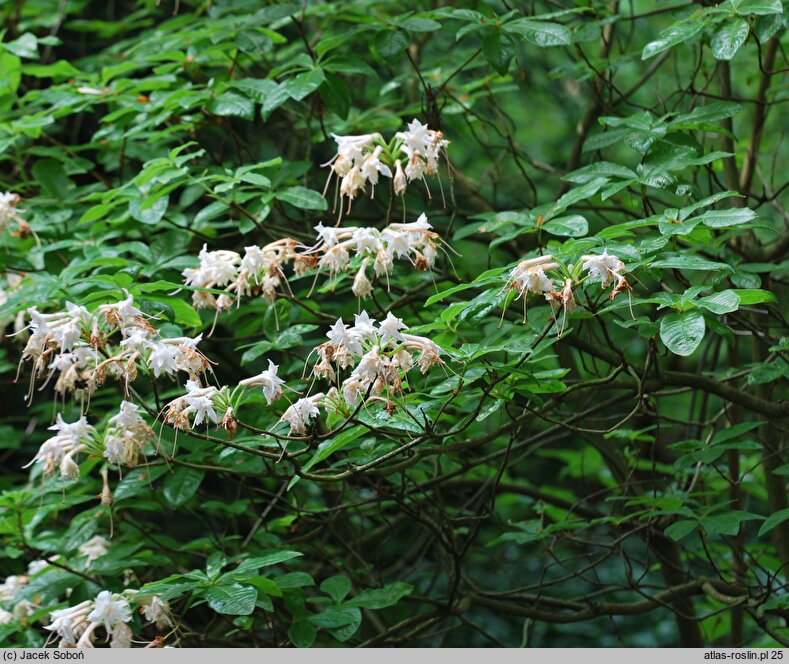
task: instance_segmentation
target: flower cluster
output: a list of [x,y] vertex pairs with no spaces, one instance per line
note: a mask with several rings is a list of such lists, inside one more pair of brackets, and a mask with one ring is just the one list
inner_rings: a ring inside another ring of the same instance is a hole
[[[127,401],[122,401],[118,413],[109,419],[104,435],[100,437],[84,416],[72,423],[65,422],[62,415],[58,413],[55,424],[48,429],[58,432],[43,443],[34,457],[24,468],[41,461],[44,475],[53,476],[58,469],[62,478],[73,479],[80,478],[80,469],[77,460],[78,455],[83,452],[106,458],[108,462],[120,466],[133,467],[137,465],[139,455],[153,436],[153,431],[141,416],[137,406]],[[94,558],[106,553],[106,548],[99,553]],[[87,542],[82,546],[88,546],[92,542]]]
[[[33,377],[46,375],[48,381],[57,373],[55,388],[61,394],[89,395],[110,375],[128,382],[136,378],[139,367],[157,377],[164,374],[174,377],[180,372],[186,373],[193,381],[209,368],[209,362],[196,348],[203,335],[193,338],[162,338],[146,317],[134,304],[134,297],[127,293],[127,297],[120,302],[102,305],[94,312],[90,312],[84,307],[67,302],[65,311],[42,315],[34,306],[27,310],[30,320],[26,328],[30,333],[22,354],[22,361],[33,362]],[[120,332],[120,339],[114,344],[112,339],[116,332]]]
[[74,606],[53,611],[50,615],[50,623],[44,628],[60,637],[59,647],[93,647],[96,629],[103,626],[107,634],[111,639],[111,647],[130,647],[132,632],[128,624],[132,618],[130,605],[124,596],[105,590],[99,593],[94,600],[86,600]]
[[631,288],[623,274],[625,270],[625,265],[620,259],[615,256],[609,255],[605,249],[601,255],[585,255],[581,257],[583,270],[588,271],[588,279],[589,283],[594,283],[599,282],[602,288],[606,288],[613,280],[616,280],[616,284],[608,299],[613,299],[618,293]]
[[229,250],[209,251],[205,244],[198,256],[200,262],[198,268],[188,268],[183,271],[186,285],[194,288],[215,289],[224,289],[228,292],[217,296],[207,291],[195,291],[192,297],[195,308],[214,308],[218,311],[229,309],[234,299],[228,293],[233,294],[238,297],[261,293],[268,303],[273,303],[276,299],[278,290],[285,278],[283,267],[289,262],[297,258],[296,251],[297,241],[289,238],[285,238],[261,247],[254,245],[246,247],[244,256]]
[[223,289],[227,291],[216,297],[213,293],[203,290],[194,291],[192,298],[195,308],[213,307],[218,311],[230,308],[233,298],[260,293],[269,304],[275,302],[282,286],[287,284],[284,268],[292,260],[295,277],[299,277],[314,269],[328,272],[330,278],[353,268],[357,269],[352,288],[353,294],[360,298],[367,298],[373,291],[371,276],[388,279],[396,259],[408,260],[417,270],[432,270],[442,241],[429,223],[425,214],[421,214],[416,221],[409,223],[393,223],[381,230],[370,227],[328,227],[320,223],[315,227],[317,241],[311,246],[304,246],[291,239],[284,239],[262,247],[246,246],[244,256],[229,250],[209,251],[205,245],[198,255],[199,267],[183,270],[186,286],[198,288]]
[[110,418],[104,436],[104,448],[103,456],[112,464],[133,467],[137,465],[139,455],[153,436],[153,431],[141,416],[139,407],[132,403],[124,400],[120,405],[119,412]]
[[[578,276],[572,265],[566,270],[551,254],[521,261],[510,273],[507,285],[511,290],[515,290],[518,297],[526,298],[530,293],[541,294],[554,308],[563,307],[564,317],[575,305],[575,299],[573,295],[573,279],[564,275],[560,285],[545,272],[568,273],[572,276]],[[581,257],[582,263],[579,268],[586,271],[588,283],[600,283],[604,289],[615,279],[616,285],[608,299],[613,299],[617,294],[631,288],[623,274],[625,270],[624,264],[619,258],[608,254],[605,249],[601,255],[585,255]]]
[[192,426],[197,427],[204,422],[218,423],[219,417],[215,409],[214,399],[220,392],[215,386],[202,387],[198,381],[186,381],[185,386],[187,393],[173,400],[168,404],[164,419],[167,424],[184,431],[190,431]]
[[89,424],[84,416],[72,423],[67,423],[63,420],[62,415],[58,413],[55,425],[50,426],[49,430],[57,431],[56,435],[46,440],[40,447],[33,459],[24,467],[26,468],[37,462],[42,462],[44,475],[52,475],[59,469],[61,476],[65,478],[74,479],[80,477],[80,468],[74,457],[88,448],[88,444],[92,441],[96,433],[95,428]]
[[[365,311],[355,316],[353,327],[346,324],[339,318],[326,335],[329,340],[314,349],[319,358],[313,369],[313,375],[335,382],[340,370],[352,368],[350,375],[338,386],[332,387],[320,401],[330,410],[337,411],[352,409],[367,398],[382,399],[388,407],[394,407],[389,397],[401,393],[406,374],[416,364],[424,375],[434,364],[443,364],[440,347],[427,338],[407,333],[404,322],[389,312],[384,320],[378,323]],[[288,421],[293,432],[303,431],[307,418],[301,416],[315,417],[317,402],[310,396],[312,409],[305,405],[297,408],[299,402],[294,403],[292,412],[286,412],[282,419]],[[413,351],[420,353],[417,359],[412,355]]]
[[[388,145],[379,133],[351,136],[332,135],[337,145],[337,154],[323,166],[331,167],[324,191],[325,195],[332,177],[336,175],[339,181],[339,196],[348,199],[348,213],[353,200],[370,184],[372,197],[380,176],[390,178],[395,195],[403,195],[411,181],[422,180],[427,188],[426,176],[437,176],[440,155],[449,143],[440,131],[433,130],[415,119],[407,125],[407,131],[397,132]],[[344,206],[340,205],[340,216]]]
[[34,560],[28,564],[27,573],[23,575],[16,575],[8,576],[0,585],[0,603],[8,608],[0,607],[0,625],[5,625],[15,622],[25,622],[38,608],[38,599],[34,596],[33,601],[19,596],[32,578],[42,573],[50,567],[50,563],[45,560]]

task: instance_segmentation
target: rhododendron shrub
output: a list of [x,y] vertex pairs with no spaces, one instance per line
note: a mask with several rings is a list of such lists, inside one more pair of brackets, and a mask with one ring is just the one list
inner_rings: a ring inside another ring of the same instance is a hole
[[0,304],[4,474],[0,486],[0,644],[12,646],[108,647],[323,646],[772,646],[789,644],[789,548],[786,270],[789,248],[786,202],[786,21],[781,0],[686,3],[421,3],[85,2],[34,1],[0,5],[4,28],[0,45]]

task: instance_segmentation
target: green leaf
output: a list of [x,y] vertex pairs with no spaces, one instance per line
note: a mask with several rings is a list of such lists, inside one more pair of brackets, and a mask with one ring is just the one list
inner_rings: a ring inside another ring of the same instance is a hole
[[698,526],[700,522],[693,520],[686,519],[684,520],[680,520],[670,525],[664,530],[664,534],[674,540],[679,541],[695,530]]
[[275,192],[275,196],[277,199],[290,204],[297,208],[311,210],[326,210],[328,206],[326,201],[321,194],[313,190],[300,186],[296,186]]
[[351,581],[345,575],[338,575],[329,578],[322,582],[319,589],[328,595],[337,603],[341,602],[348,594],[351,588]]
[[264,567],[272,566],[292,559],[304,555],[297,551],[286,550],[277,552],[263,556],[248,558],[242,561],[236,569],[232,570],[233,574],[250,572],[251,571],[256,571]]
[[48,195],[62,201],[69,189],[73,189],[74,185],[66,173],[62,164],[58,161],[51,159],[43,159],[35,162],[31,170],[32,174]]
[[431,32],[441,29],[441,24],[435,20],[413,16],[405,19],[399,20],[396,23],[399,27],[412,32]]
[[140,198],[132,199],[129,204],[129,212],[132,218],[144,224],[151,225],[157,224],[164,216],[168,208],[169,202],[169,197],[165,195],[155,199],[151,198],[144,199]]
[[719,271],[732,272],[733,270],[729,264],[711,261],[703,257],[689,254],[683,254],[675,256],[659,259],[651,264],[652,268],[710,271]]
[[221,116],[237,117],[249,120],[254,119],[254,102],[248,98],[232,92],[222,92],[215,99],[211,100],[207,106],[207,110],[214,115]]
[[253,613],[258,595],[258,590],[254,587],[237,584],[230,585],[216,585],[208,587],[203,594],[210,608],[218,613],[226,615],[249,615]]
[[251,28],[242,30],[236,37],[236,43],[241,51],[249,55],[258,56],[271,50],[273,43],[271,37],[265,33]]
[[683,43],[691,39],[701,32],[707,23],[707,19],[702,19],[700,15],[694,14],[689,18],[675,23],[661,33],[658,39],[647,44],[642,51],[642,60],[648,59],[666,50]]
[[393,58],[400,55],[408,46],[409,42],[408,36],[402,31],[383,30],[375,34],[372,41],[372,45],[374,49],[382,58],[387,59]]
[[748,222],[757,217],[755,212],[748,208],[733,208],[726,210],[708,210],[698,217],[707,226],[713,228],[723,228],[743,224]]
[[550,220],[542,225],[542,229],[550,234],[558,236],[577,237],[582,237],[588,234],[589,229],[587,220],[583,217],[579,215],[571,215]]
[[267,352],[272,349],[274,345],[273,342],[266,340],[258,342],[244,352],[241,358],[240,366],[245,366]]
[[317,633],[314,627],[305,619],[296,619],[291,625],[288,630],[288,636],[293,644],[299,648],[309,648],[315,641]]
[[764,518],[758,515],[739,510],[731,510],[723,513],[702,517],[701,524],[708,535],[723,535],[734,536],[738,534],[742,522],[750,520],[760,520]]
[[714,57],[719,60],[726,61],[731,60],[744,43],[748,36],[749,32],[749,25],[746,20],[739,18],[723,24],[717,29],[711,40],[711,50]]
[[712,295],[699,298],[695,301],[697,305],[701,306],[714,313],[719,315],[736,311],[739,307],[740,303],[740,298],[734,290],[726,290]]
[[325,79],[319,90],[320,95],[322,100],[328,109],[342,119],[346,119],[350,110],[352,100],[350,89],[342,77],[332,74],[327,74]]
[[318,89],[325,80],[324,72],[320,69],[315,69],[302,73],[291,79],[285,84],[285,88],[289,96],[294,100],[299,101]]
[[764,15],[779,14],[783,13],[783,8],[781,0],[732,0],[732,7],[740,16],[755,15]]
[[788,520],[789,520],[789,508],[785,508],[769,516],[762,525],[757,536],[761,536],[769,532],[779,525]]
[[368,589],[363,591],[351,599],[343,603],[345,608],[356,607],[370,609],[382,609],[396,604],[399,600],[408,595],[414,590],[412,585],[402,582],[396,582],[379,589]]
[[510,64],[515,52],[515,48],[510,37],[506,34],[497,29],[491,29],[486,32],[482,40],[482,53],[485,58],[500,75],[505,75],[509,68]]
[[704,316],[700,312],[693,310],[688,311],[669,313],[661,319],[660,330],[660,338],[669,350],[678,355],[685,356],[691,355],[704,338],[705,328]]
[[738,295],[741,305],[745,305],[756,304],[766,302],[777,302],[776,296],[772,293],[766,290],[760,289],[734,289],[731,291]]
[[165,480],[163,493],[165,498],[172,506],[177,507],[183,504],[193,496],[196,492],[203,480],[205,473],[201,470],[185,467],[179,467]]
[[560,24],[546,21],[537,21],[524,18],[520,18],[506,24],[502,27],[508,32],[520,35],[529,42],[540,47],[563,46],[570,45],[572,40],[570,32],[568,28]]

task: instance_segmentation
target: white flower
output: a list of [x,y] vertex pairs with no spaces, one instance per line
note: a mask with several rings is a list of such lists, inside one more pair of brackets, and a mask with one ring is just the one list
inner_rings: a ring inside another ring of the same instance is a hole
[[402,320],[396,317],[389,311],[386,318],[378,324],[378,330],[382,348],[385,347],[390,340],[394,340],[396,341],[402,337],[399,330],[406,328],[406,327]]
[[397,196],[403,196],[408,185],[405,175],[403,171],[403,166],[398,159],[395,163],[395,173],[393,181],[394,183],[394,191]]
[[357,166],[355,166],[341,179],[340,190],[340,195],[345,196],[353,200],[360,190],[363,190],[365,183],[365,179]]
[[329,330],[326,336],[328,337],[330,342],[334,347],[339,348],[343,347],[352,353],[359,355],[362,353],[362,348],[354,329],[344,323],[340,317],[336,322]]
[[337,244],[338,240],[337,236],[338,230],[332,227],[325,227],[321,221],[314,229],[318,234],[317,238],[318,242],[323,242],[327,247],[331,247]]
[[403,141],[401,148],[408,156],[417,155],[427,156],[431,143],[427,124],[421,124],[417,119],[413,119],[408,125],[408,130],[404,132],[398,132],[395,136]]
[[366,252],[375,253],[380,249],[381,243],[376,229],[364,227],[359,227],[353,230],[352,241],[356,247],[356,251],[361,254]]
[[538,293],[553,290],[553,285],[541,267],[536,266],[531,268],[523,269],[516,267],[511,274],[511,279],[521,293],[529,292]]
[[394,230],[389,229],[385,229],[382,234],[382,239],[386,244],[387,252],[394,257],[398,258],[407,257],[411,247],[411,243],[408,234]]
[[102,623],[107,631],[111,632],[113,627],[119,623],[125,623],[131,621],[131,609],[126,599],[119,595],[113,595],[110,591],[104,590],[99,593],[95,599],[93,610],[87,615],[87,620],[92,623]]
[[380,161],[380,157],[383,147],[378,145],[371,154],[366,157],[361,166],[361,175],[374,186],[377,185],[379,173],[387,177],[391,178],[392,174],[391,169]]
[[347,162],[354,163],[361,160],[366,149],[376,140],[381,138],[381,135],[377,133],[372,134],[343,136],[332,134],[337,144],[337,153],[331,161],[340,158]]
[[142,608],[144,617],[149,621],[156,623],[157,627],[161,629],[169,626],[173,626],[173,622],[170,613],[169,603],[163,600],[158,596],[153,596],[149,604],[144,604]]
[[293,403],[285,412],[279,421],[289,422],[291,434],[306,434],[306,429],[309,424],[320,412],[316,404],[324,397],[324,393],[319,393],[310,397],[302,398]]
[[198,255],[200,263],[198,268],[187,268],[182,273],[185,279],[185,283],[190,286],[205,288],[216,286],[224,286],[232,282],[238,274],[238,266],[242,259],[238,253],[226,250],[209,251],[205,243]]
[[440,358],[441,348],[432,341],[424,337],[408,334],[403,334],[402,336],[405,346],[409,349],[421,351],[421,355],[417,361],[418,366],[424,375],[432,365],[443,362]]
[[405,170],[405,174],[409,181],[412,181],[423,178],[427,171],[427,164],[418,156],[414,155],[407,162]]
[[374,326],[376,322],[376,319],[371,319],[365,309],[360,314],[356,314],[354,318],[354,330],[356,335],[361,338],[374,339],[377,337],[377,332]]
[[80,477],[80,469],[78,464],[73,459],[74,454],[84,449],[84,446],[79,446],[70,452],[65,454],[60,464],[60,470],[62,478],[77,479]]
[[393,266],[393,257],[391,253],[388,249],[381,248],[377,254],[374,263],[374,271],[377,276],[386,275],[390,272]]
[[124,338],[120,343],[121,347],[127,349],[132,352],[142,353],[152,346],[152,342],[150,338],[151,334],[148,330],[137,327],[131,328],[125,327],[120,329]]
[[179,354],[178,348],[160,341],[156,343],[148,359],[148,362],[156,378],[163,373],[170,374],[177,374]]
[[373,381],[377,378],[382,366],[382,359],[379,353],[378,347],[374,346],[370,351],[363,355],[358,364],[354,370],[352,375],[357,377],[361,381],[369,383]]
[[38,607],[29,600],[23,599],[18,601],[13,608],[13,615],[18,621],[22,621],[29,617],[34,613],[35,613]]
[[50,624],[45,626],[44,629],[57,633],[63,641],[62,646],[74,646],[76,642],[75,628],[85,621],[86,617],[91,611],[93,607],[93,602],[89,599],[75,606],[56,610],[50,612]]
[[342,387],[343,396],[346,403],[350,408],[354,408],[365,395],[367,390],[358,376],[352,376],[343,382]]
[[[40,559],[42,560],[36,560],[29,563],[27,568],[27,572],[29,576],[33,576],[43,571],[51,565],[47,560]],[[53,559],[59,558],[59,556],[54,556]]]
[[352,287],[352,293],[359,298],[367,298],[372,293],[373,289],[372,284],[367,277],[366,272],[366,268],[369,262],[369,258],[365,258],[362,263],[358,272],[354,279]]
[[510,276],[510,283],[518,290],[521,295],[528,293],[539,293],[552,292],[554,289],[554,285],[546,275],[545,270],[557,269],[560,266],[554,262],[552,255],[546,255],[522,261],[512,270]]
[[182,412],[187,415],[194,414],[194,427],[199,426],[203,422],[209,420],[217,424],[219,418],[215,410],[212,399],[219,391],[213,386],[202,388],[197,384],[192,381],[188,381],[186,385],[188,392],[183,398],[186,407]]
[[321,257],[318,264],[321,269],[327,268],[331,276],[345,270],[350,259],[347,249],[343,245],[339,244],[329,248],[327,252]]
[[600,282],[603,288],[607,287],[613,277],[620,278],[621,272],[625,267],[622,261],[618,258],[608,254],[606,249],[601,255],[585,255],[580,258],[584,261],[582,267],[589,272],[589,283]]
[[106,304],[98,307],[98,312],[106,316],[113,324],[117,324],[121,327],[125,326],[143,317],[142,312],[133,305],[135,298],[124,289],[124,293],[128,296],[123,300],[114,304]]
[[261,387],[268,404],[269,405],[282,394],[281,386],[285,381],[277,376],[278,366],[274,364],[271,360],[268,360],[268,368],[256,376],[239,381],[239,385],[250,387]]
[[78,549],[79,553],[87,557],[87,564],[105,555],[108,551],[108,541],[103,537],[97,535],[80,545]]
[[4,582],[0,586],[0,601],[5,602],[11,602],[16,596],[22,588],[26,585],[28,581],[27,577],[14,575],[6,578]]
[[14,621],[15,617],[12,613],[1,608],[0,609],[0,625],[7,625]]
[[140,409],[136,404],[123,400],[119,407],[119,412],[108,420],[108,425],[125,430],[132,430],[146,424],[140,414]]
[[111,635],[112,639],[110,645],[111,648],[130,648],[131,644],[132,630],[128,625],[122,622],[120,622],[115,624],[111,631]]
[[56,423],[47,428],[48,430],[59,431],[59,436],[70,439],[74,444],[84,438],[88,438],[95,433],[95,428],[89,425],[85,416],[80,417],[80,419],[72,423],[66,423],[63,419],[62,414],[58,413],[56,417]]

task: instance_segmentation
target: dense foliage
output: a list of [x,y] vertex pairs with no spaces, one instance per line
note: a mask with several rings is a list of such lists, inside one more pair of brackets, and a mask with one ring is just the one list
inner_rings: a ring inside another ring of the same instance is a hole
[[262,3],[251,0],[5,0],[0,3],[0,212],[3,326],[0,510],[0,640],[4,645],[225,646],[522,646],[789,645],[789,502],[786,285],[789,264],[786,21],[781,0],[670,2],[588,0]]

